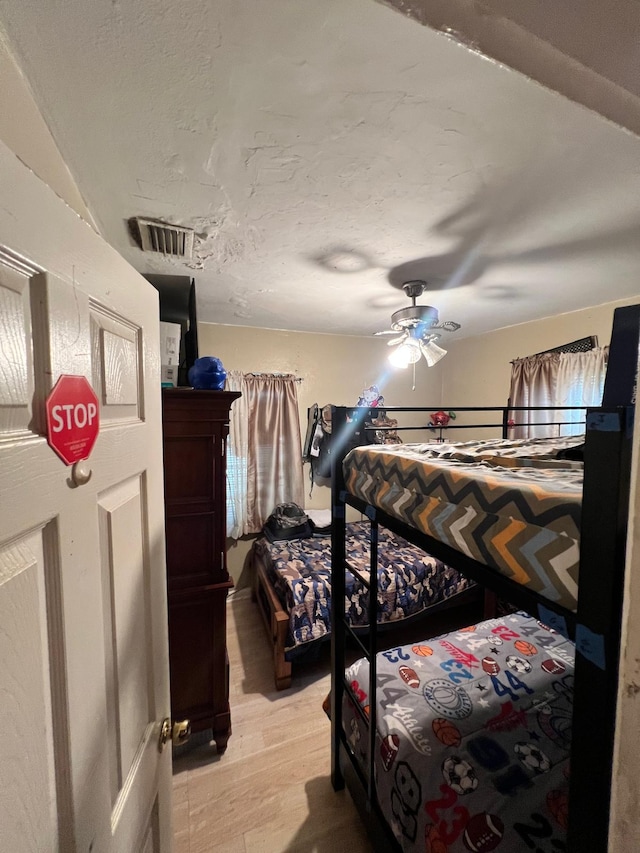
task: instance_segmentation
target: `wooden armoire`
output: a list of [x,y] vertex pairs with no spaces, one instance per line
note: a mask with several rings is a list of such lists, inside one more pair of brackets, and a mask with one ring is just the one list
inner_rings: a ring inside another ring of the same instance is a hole
[[226,599],[233,582],[226,569],[226,443],[231,402],[241,395],[235,392],[196,390],[189,388],[166,388],[162,390],[167,578],[169,617],[169,646],[172,719],[176,721],[189,718],[193,733],[211,729],[219,753],[225,750],[231,730],[228,661],[226,642]]

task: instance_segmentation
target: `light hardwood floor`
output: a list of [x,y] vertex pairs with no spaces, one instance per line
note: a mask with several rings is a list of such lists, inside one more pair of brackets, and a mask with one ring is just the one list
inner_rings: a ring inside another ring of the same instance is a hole
[[174,759],[174,853],[321,853],[372,853],[365,828],[347,792],[333,792],[330,781],[330,724],[321,707],[330,685],[329,643],[318,663],[295,667],[292,687],[282,692],[274,689],[270,646],[256,605],[245,591],[236,593],[228,602],[228,648],[230,664],[230,700],[233,730],[226,752],[218,757],[214,745],[200,744]]

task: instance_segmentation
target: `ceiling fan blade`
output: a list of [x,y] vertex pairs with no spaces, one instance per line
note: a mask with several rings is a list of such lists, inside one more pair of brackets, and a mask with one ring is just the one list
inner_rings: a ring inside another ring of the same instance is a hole
[[451,332],[456,331],[461,328],[460,324],[454,321],[445,321],[434,327],[432,327],[437,329],[439,328]]
[[405,333],[387,342],[387,346],[393,346],[398,344],[402,342],[407,339],[407,333]]

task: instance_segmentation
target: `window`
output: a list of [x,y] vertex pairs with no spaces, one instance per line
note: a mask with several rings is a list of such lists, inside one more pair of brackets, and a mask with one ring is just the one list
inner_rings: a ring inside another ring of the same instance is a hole
[[[584,408],[601,404],[605,376],[608,347],[596,348],[587,351],[567,352],[555,350],[516,360],[512,364],[510,403],[514,406],[576,406]],[[549,412],[544,411],[516,412],[513,418],[516,424],[513,434],[514,438],[546,437],[559,434],[570,435],[584,432],[584,411]],[[552,421],[561,422],[562,426],[551,427],[541,425]]]
[[234,538],[261,531],[265,521],[277,504],[287,502],[304,503],[300,426],[299,421],[296,377],[290,374],[243,374],[238,371],[229,371],[226,389],[238,391],[243,395],[232,404],[227,455],[227,534]]

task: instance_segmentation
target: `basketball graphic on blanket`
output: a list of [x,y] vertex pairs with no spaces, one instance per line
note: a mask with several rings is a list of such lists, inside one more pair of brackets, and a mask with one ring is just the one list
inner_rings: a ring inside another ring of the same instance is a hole
[[425,657],[431,656],[433,653],[433,649],[426,645],[413,645],[412,648],[412,652],[418,656]]
[[494,850],[501,842],[504,831],[504,826],[501,820],[495,815],[484,812],[474,815],[468,822],[463,835],[463,841],[468,850],[474,853],[487,853]]
[[572,715],[570,710],[559,707],[552,707],[548,705],[544,705],[539,708],[537,716],[538,725],[542,731],[548,738],[561,746],[568,747],[571,740],[571,733]]
[[438,831],[434,824],[428,824],[425,828],[425,853],[448,853],[448,847],[442,840]]
[[464,632],[474,632],[478,629],[476,625],[472,625],[459,629],[459,631],[457,631],[461,633]]
[[495,675],[500,672],[500,667],[498,663],[494,658],[488,656],[483,658],[481,663],[483,669],[487,674],[491,675]]
[[568,825],[568,814],[569,808],[568,797],[565,791],[557,790],[552,790],[546,796],[547,805],[554,819],[563,830],[566,830]]
[[542,670],[550,674],[559,675],[565,672],[566,666],[560,661],[556,659],[546,659],[541,665]]
[[427,702],[436,713],[454,720],[460,720],[470,716],[472,709],[472,703],[470,697],[462,687],[453,685],[448,679],[433,679],[424,686],[423,694]]
[[415,670],[410,667],[404,665],[399,667],[399,674],[402,679],[409,687],[416,688],[420,687],[420,680]]
[[447,746],[452,746],[456,747],[460,745],[461,741],[461,736],[459,731],[455,725],[449,720],[442,718],[435,718],[432,723],[432,727],[435,735],[440,742]]
[[537,647],[527,641],[521,640],[517,640],[514,644],[515,649],[521,654],[527,656],[535,656],[538,652]]

